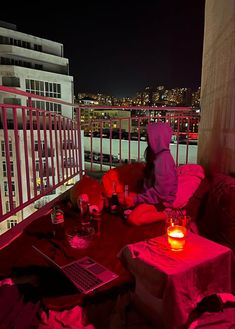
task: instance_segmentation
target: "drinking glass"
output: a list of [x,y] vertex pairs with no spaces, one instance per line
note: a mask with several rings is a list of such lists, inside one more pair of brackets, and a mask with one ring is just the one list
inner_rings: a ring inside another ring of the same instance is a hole
[[185,227],[185,228],[187,232],[190,231],[191,217],[192,216],[187,215],[183,215],[179,217],[178,220],[178,225]]

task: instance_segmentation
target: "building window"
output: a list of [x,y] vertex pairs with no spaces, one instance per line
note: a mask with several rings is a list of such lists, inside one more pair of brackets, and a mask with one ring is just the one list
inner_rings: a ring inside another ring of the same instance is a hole
[[[34,93],[38,95],[43,96],[55,98],[61,98],[61,86],[60,84],[41,81],[36,80],[32,80],[26,79],[25,82],[26,87],[26,91],[30,93]],[[36,101],[32,101],[32,105],[34,108],[43,109],[60,114],[62,113],[62,108],[61,104],[58,104],[50,102]]]
[[32,66],[33,65],[29,62],[21,61],[22,60],[17,60],[10,58],[4,57],[0,57],[0,64],[3,65],[10,65],[21,66],[31,68]]
[[6,45],[10,44],[10,38],[5,36],[2,36],[1,34],[0,39],[0,44],[6,44]]
[[7,229],[10,229],[17,225],[17,219],[11,219],[7,220]]
[[22,43],[21,40],[14,39],[14,45],[17,46],[21,47]]
[[21,105],[21,99],[19,98],[4,98],[3,101],[4,104],[19,105]]
[[17,77],[2,77],[2,84],[3,86],[14,87],[20,87],[20,79]]
[[[39,150],[39,145],[37,139],[34,143],[34,150],[37,151]],[[41,146],[41,151],[45,150],[45,145],[44,141],[42,141],[40,142]]]
[[0,44],[8,44],[30,49],[31,47],[30,48],[30,43],[22,40],[11,38],[3,36],[0,36]]
[[10,58],[2,57],[0,57],[0,64],[3,65],[11,65],[11,63]]
[[57,98],[61,98],[61,86],[59,84],[46,82],[45,84],[45,88],[46,96],[49,97]]
[[4,192],[5,196],[8,196],[8,186],[7,182],[4,182]]
[[35,69],[39,70],[43,70],[43,65],[41,64],[35,64]]
[[26,79],[26,91],[31,93],[35,93],[40,95],[43,96],[57,98],[61,98],[61,85],[56,83],[45,82],[36,80],[32,80]]
[[50,102],[46,102],[46,110],[49,111],[54,112],[60,115],[61,115],[62,111],[62,107],[61,104],[52,103]]
[[34,150],[37,151],[38,151],[38,141],[35,141],[34,144]]
[[[62,111],[62,107],[61,104],[53,103],[49,102],[37,101],[32,101],[32,107],[36,109],[40,109],[57,113],[57,114],[61,115]],[[43,113],[38,114],[41,115],[43,115]],[[28,106],[30,105],[27,102]]]
[[[36,159],[35,164],[36,171],[40,171],[40,163],[38,159],[37,161]],[[42,170],[46,170],[46,163],[44,159],[42,162]]]
[[38,171],[40,170],[40,167],[39,160],[37,160],[35,161],[35,165],[36,169],[35,167],[36,171]]
[[[32,107],[36,109],[43,109],[44,111],[45,107],[45,102],[41,101],[32,101]],[[43,115],[42,111],[40,114],[39,112],[39,115]]]
[[[10,212],[10,202],[8,201],[7,200],[5,204],[6,206],[6,212]],[[16,206],[16,201],[13,201],[13,207],[15,210]],[[16,215],[15,213],[14,215]]]
[[[1,153],[2,157],[5,157],[6,156],[5,149],[5,142],[3,141],[1,141]],[[9,145],[8,143],[9,149],[9,156],[11,157],[13,156],[12,147],[12,142],[13,141],[9,140]]]
[[34,44],[34,50],[39,51],[41,52],[42,50],[42,46],[40,45]]
[[57,104],[56,103],[52,104],[55,106],[54,107],[53,111],[58,114],[61,115],[62,111],[62,109],[61,104]]
[[[8,185],[8,184],[5,180],[4,183],[4,192],[5,196],[9,196]],[[15,184],[16,183],[12,182],[12,196],[15,196]]]
[[3,177],[7,177],[7,172],[6,163],[7,162],[3,161]]
[[1,141],[1,153],[2,157],[5,157],[5,142],[3,141]]
[[[3,161],[2,165],[4,166],[2,166],[3,172],[3,177],[7,177],[7,168],[6,161]],[[13,161],[10,161],[11,175],[11,177],[14,177],[14,168]]]

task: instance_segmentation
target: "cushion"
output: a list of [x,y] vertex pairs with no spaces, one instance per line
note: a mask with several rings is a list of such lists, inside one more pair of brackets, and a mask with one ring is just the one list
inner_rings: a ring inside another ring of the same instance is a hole
[[130,192],[136,192],[136,193],[140,192],[143,185],[144,171],[145,164],[141,162],[135,162],[137,163],[125,164],[120,166],[109,170],[102,176],[102,183],[104,190],[105,196],[109,198],[111,197],[112,193],[112,186],[113,180],[116,184],[116,189],[117,193],[119,193],[124,192],[124,188],[126,184],[127,185]]
[[70,199],[72,204],[74,208],[78,208],[78,201],[79,197],[83,194],[87,195],[89,202],[91,206],[95,206],[100,212],[103,208],[104,199],[103,194],[104,191],[102,186],[100,182],[97,180],[93,178],[86,175],[84,175],[79,182],[76,183],[70,190]]
[[201,165],[193,164],[187,164],[180,166],[177,168],[178,180],[178,189],[177,191],[176,198],[173,204],[173,208],[184,208],[187,204],[189,200],[195,192],[199,186],[202,180],[205,176],[205,172],[203,167]]
[[227,246],[232,249],[235,253],[235,190],[235,178],[227,175],[221,174],[216,174],[213,178],[211,186],[209,195],[205,207],[205,209],[199,222],[199,229],[200,233],[208,238]]
[[205,204],[206,204],[210,189],[211,181],[209,178],[205,177],[201,182],[197,189],[196,190],[190,198],[185,207],[186,213],[191,216],[192,223],[193,222],[197,223],[201,220],[203,212],[205,211]]

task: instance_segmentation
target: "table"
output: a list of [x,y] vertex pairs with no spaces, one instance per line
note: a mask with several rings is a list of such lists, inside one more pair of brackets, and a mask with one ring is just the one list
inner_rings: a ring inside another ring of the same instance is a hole
[[125,266],[135,277],[136,281],[135,296],[146,310],[152,321],[156,321],[156,325],[162,324],[165,329],[176,329],[183,328],[187,321],[191,313],[199,302],[205,297],[220,292],[231,292],[232,288],[232,267],[233,255],[230,249],[193,233],[189,233],[187,239],[185,247],[183,251],[171,251],[167,242],[166,236],[161,236],[132,244],[126,246],[120,251],[119,256]]

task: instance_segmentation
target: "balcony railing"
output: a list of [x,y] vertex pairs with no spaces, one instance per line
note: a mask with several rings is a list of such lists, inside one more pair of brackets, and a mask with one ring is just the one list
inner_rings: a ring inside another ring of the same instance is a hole
[[[146,138],[146,126],[149,121],[164,121],[170,124],[174,132],[171,145],[171,151],[175,160],[177,165],[188,163],[197,163],[197,149],[198,127],[200,119],[199,113],[189,108],[181,108],[135,107],[104,107],[97,107],[80,106],[81,122],[81,128],[84,132],[84,145],[85,159],[90,163],[86,164],[86,170],[98,170],[103,171],[105,168],[135,161],[144,161],[144,152],[147,145]],[[119,110],[118,117],[112,114],[112,111],[117,112],[117,108]]]
[[[28,93],[17,89],[0,86],[0,92],[8,93],[22,96],[26,105],[0,104],[0,166],[5,170],[0,170],[0,178],[2,182],[0,190],[0,227],[6,224],[1,233],[10,228],[13,223],[20,223],[9,231],[16,234],[30,221],[38,217],[40,213],[46,212],[67,188],[78,181],[83,174],[97,172],[102,173],[110,168],[121,164],[136,161],[144,161],[144,151],[146,147],[146,124],[151,121],[167,121],[172,126],[174,133],[171,145],[171,150],[177,164],[188,163],[186,162],[197,163],[197,147],[196,142],[199,119],[199,115],[190,108],[179,108],[96,106],[83,106],[69,103],[59,100]],[[71,118],[37,108],[32,107],[32,99],[39,99],[47,102],[60,103],[64,109],[69,106],[69,112],[73,114]],[[194,140],[189,137],[194,132]]]

